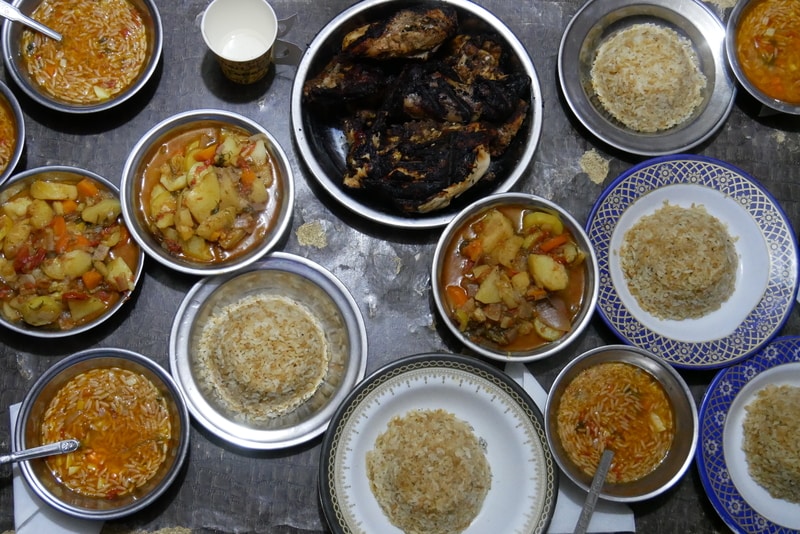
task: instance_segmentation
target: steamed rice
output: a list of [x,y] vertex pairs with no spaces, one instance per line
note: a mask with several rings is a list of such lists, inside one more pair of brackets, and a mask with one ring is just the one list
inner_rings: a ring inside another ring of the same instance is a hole
[[800,438],[800,387],[768,385],[760,391],[752,402],[745,407],[746,413],[743,425],[744,435],[743,449],[745,453],[750,476],[773,497],[800,504],[800,450],[797,445]]
[[599,46],[591,70],[591,79],[594,90],[600,102],[609,114],[627,127],[640,132],[654,132],[667,129],[686,121],[703,101],[707,81],[699,66],[699,62],[690,41],[673,30],[650,23],[632,25],[614,34]]
[[643,217],[625,233],[620,250],[620,262],[629,290],[643,310],[659,318],[678,320],[701,317],[719,308],[732,294],[735,288],[738,258],[733,241],[724,225],[701,206],[693,205],[689,208],[672,205],[666,204],[652,214]]
[[373,449],[367,453],[366,464],[370,487],[382,509],[393,525],[408,533],[442,534],[460,532],[467,528],[478,514],[491,485],[491,472],[481,442],[468,424],[445,410],[413,410],[402,416],[396,416],[389,422],[387,430],[377,438]]
[[261,422],[290,413],[312,397],[326,377],[331,356],[325,333],[318,319],[307,307],[291,299],[279,295],[253,294],[227,306],[212,315],[202,329],[196,356],[201,388],[212,397],[236,419],[250,423]]

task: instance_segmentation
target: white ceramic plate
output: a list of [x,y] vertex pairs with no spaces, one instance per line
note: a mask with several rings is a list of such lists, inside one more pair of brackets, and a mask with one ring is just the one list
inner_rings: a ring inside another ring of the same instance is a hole
[[[559,81],[566,100],[576,117],[590,133],[612,146],[630,153],[652,156],[678,153],[700,144],[711,136],[725,121],[734,105],[735,85],[727,69],[724,46],[725,29],[718,17],[699,1],[691,0],[590,0],[573,17],[563,34],[558,57]],[[691,41],[699,60],[700,67],[707,80],[707,86],[703,102],[687,121],[670,129],[653,133],[638,132],[624,126],[609,115],[599,102],[591,84],[591,68],[596,50],[605,39],[618,30],[639,23],[651,23],[674,30]]]
[[[752,354],[777,334],[794,306],[798,283],[797,243],[790,222],[776,201],[761,185],[741,170],[721,161],[699,156],[678,155],[656,158],[643,162],[621,175],[601,194],[588,218],[587,231],[597,253],[600,277],[599,312],[608,325],[627,343],[647,349],[676,366],[691,368],[716,368],[733,363]],[[701,205],[724,224],[734,239],[739,262],[735,292],[719,309],[701,318],[679,321],[660,319],[644,311],[630,292],[619,264],[619,249],[626,231],[642,217],[662,207],[665,201],[682,206]]]
[[772,497],[749,476],[744,453],[741,449],[743,431],[744,407],[753,400],[757,392],[768,384],[800,386],[800,337],[782,337],[774,340],[751,358],[719,372],[709,386],[700,409],[700,434],[696,460],[705,491],[718,514],[732,530],[739,532],[788,533],[800,531],[800,505]]
[[553,513],[557,491],[557,473],[546,439],[541,413],[523,389],[502,372],[473,358],[442,354],[425,354],[408,357],[393,363],[372,375],[354,390],[334,417],[323,441],[320,478],[320,494],[325,515],[333,532],[397,534],[401,531],[389,523],[370,489],[366,474],[365,457],[392,417],[401,416],[413,409],[444,409],[470,424],[478,437],[486,443],[486,451],[492,474],[492,484],[479,514],[465,532],[470,533],[498,532],[523,534],[546,531]]

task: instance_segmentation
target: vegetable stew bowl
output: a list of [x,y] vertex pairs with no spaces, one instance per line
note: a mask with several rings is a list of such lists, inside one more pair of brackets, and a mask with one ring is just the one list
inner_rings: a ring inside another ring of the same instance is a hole
[[460,212],[445,228],[435,248],[431,276],[432,294],[436,309],[446,327],[459,343],[477,355],[504,362],[512,361],[528,362],[552,356],[577,339],[591,320],[598,298],[598,265],[594,250],[583,228],[565,209],[551,201],[531,194],[510,192],[491,195],[475,202]]
[[[565,366],[556,378],[549,392],[545,409],[545,429],[548,442],[556,462],[564,473],[583,490],[588,491],[593,479],[570,458],[558,431],[558,415],[568,387],[582,372],[595,369],[600,365],[612,363],[628,364],[645,372],[660,386],[672,411],[672,440],[666,448],[666,454],[653,470],[637,479],[627,482],[612,483],[608,481],[601,487],[599,497],[610,501],[625,502],[637,502],[655,497],[667,491],[678,483],[690,466],[697,446],[699,433],[697,409],[692,395],[686,383],[673,367],[660,358],[641,348],[624,345],[609,345],[590,350],[580,355]],[[593,391],[606,389],[595,376],[591,387]],[[616,453],[611,465],[612,472],[622,468],[613,463],[623,457]],[[601,420],[600,426],[607,425],[607,431],[614,426],[614,421]],[[637,389],[635,394],[640,394],[644,389]],[[655,412],[647,412],[649,418]],[[591,420],[585,428],[591,426]],[[620,380],[614,382],[619,386]]]
[[[206,276],[228,273],[253,263],[278,245],[290,225],[294,203],[294,184],[292,170],[286,154],[275,138],[255,121],[233,112],[211,109],[203,109],[179,113],[161,121],[142,136],[132,150],[124,166],[120,189],[123,215],[134,237],[148,255],[166,267],[188,274]],[[241,138],[258,135],[260,139],[246,142],[239,157],[229,157],[239,148],[229,148],[222,131],[238,130]],[[215,132],[216,141],[207,146],[193,145],[198,154],[187,156],[180,167],[171,156],[197,142],[207,143],[200,132]],[[258,203],[250,196],[257,182],[264,189]],[[229,238],[240,228],[250,233],[239,241]],[[246,165],[256,170],[250,184],[244,179]],[[257,167],[251,165],[254,152],[259,152],[264,163]],[[248,212],[258,221],[256,229],[245,221]],[[166,177],[162,170],[169,157],[173,168]],[[230,205],[235,214],[226,222],[221,220]],[[164,191],[164,202],[156,200]],[[272,175],[270,180],[262,178],[262,174]],[[185,208],[192,214],[178,213]],[[271,167],[271,172],[261,172],[266,167]],[[207,232],[213,223],[215,231]],[[217,169],[210,173],[211,165]]]
[[[131,81],[126,88],[108,98],[103,97],[103,84],[96,85],[95,93],[98,97],[81,103],[75,99],[65,100],[45,91],[43,87],[33,79],[25,63],[22,46],[23,32],[30,31],[23,24],[4,20],[2,28],[2,50],[5,69],[8,74],[27,96],[37,103],[55,111],[72,114],[85,114],[104,111],[114,107],[130,99],[146,85],[156,71],[161,57],[163,42],[163,32],[160,14],[154,0],[127,0],[140,15],[146,36],[143,63],[135,76],[131,76]],[[30,16],[44,0],[14,0],[13,4],[24,14]],[[99,18],[98,13],[75,13],[76,17]],[[114,80],[105,80],[106,85]],[[85,61],[83,57],[77,61]]]
[[[728,60],[735,76],[742,87],[761,104],[777,112],[793,115],[800,115],[800,99],[790,101],[779,99],[777,94],[768,94],[758,86],[747,72],[738,52],[739,48],[747,48],[738,42],[740,28],[752,11],[762,4],[773,3],[772,0],[738,0],[728,19],[725,43]],[[775,54],[771,59],[762,59],[771,64],[766,74],[782,79],[784,84],[798,86],[800,82],[798,71],[784,70],[782,75],[778,75],[780,70],[788,67],[782,64],[791,53],[800,58],[800,45],[795,37],[795,45],[786,45],[795,49],[782,51],[776,45]],[[783,23],[796,34],[796,29],[800,23],[800,9],[795,6],[792,10],[786,7],[786,11],[793,12],[796,18]],[[774,27],[765,29],[764,34],[774,31],[776,36],[780,37],[781,28]],[[758,54],[766,54],[769,50],[760,50]]]
[[[58,511],[83,519],[110,520],[129,515],[148,506],[161,496],[176,479],[187,455],[190,436],[190,421],[187,407],[171,376],[159,365],[147,357],[127,350],[114,348],[95,348],[73,354],[62,359],[40,376],[25,396],[20,408],[13,434],[14,449],[19,450],[42,445],[41,430],[47,409],[60,389],[81,373],[99,369],[119,369],[132,372],[148,380],[163,399],[170,428],[170,436],[163,444],[167,453],[152,477],[131,492],[113,498],[85,496],[67,487],[53,475],[44,458],[20,462],[21,473],[31,489],[43,502]],[[86,443],[82,443],[74,454],[80,454]]]
[[[131,238],[122,219],[118,187],[109,180],[90,171],[70,166],[45,166],[24,171],[13,176],[0,188],[0,266],[9,291],[0,292],[0,325],[19,333],[41,338],[56,338],[79,334],[100,325],[121,309],[130,298],[142,275],[144,264],[144,252]],[[16,291],[27,283],[25,279],[36,281],[41,290],[34,295]],[[56,226],[63,228],[56,237]]]

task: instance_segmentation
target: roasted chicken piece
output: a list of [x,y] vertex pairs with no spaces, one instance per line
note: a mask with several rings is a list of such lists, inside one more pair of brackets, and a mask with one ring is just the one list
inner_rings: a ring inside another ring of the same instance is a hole
[[430,52],[434,51],[447,39],[455,33],[458,25],[457,14],[452,7],[445,6],[434,8],[411,8],[399,11],[388,19],[364,25],[346,34],[342,42],[342,50],[351,56],[374,59],[425,58]]
[[394,76],[383,68],[379,63],[375,63],[355,61],[341,54],[333,57],[320,73],[306,81],[303,90],[304,97],[307,102],[328,104],[332,102],[349,102],[358,100],[379,98],[393,82]]

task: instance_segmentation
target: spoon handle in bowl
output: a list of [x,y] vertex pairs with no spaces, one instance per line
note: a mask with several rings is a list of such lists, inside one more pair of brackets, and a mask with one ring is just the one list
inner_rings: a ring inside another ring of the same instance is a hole
[[18,8],[2,0],[0,0],[0,16],[16,22],[20,22],[40,32],[57,41],[61,41],[62,37],[59,33],[53,30],[47,26],[27,16],[18,10]]
[[598,464],[594,477],[573,534],[582,534],[586,533],[600,492],[609,470],[613,457],[613,451],[609,449],[605,449]]
[[28,460],[41,457],[67,453],[77,450],[79,446],[79,440],[71,439],[61,441],[8,454],[0,456],[0,464]]

